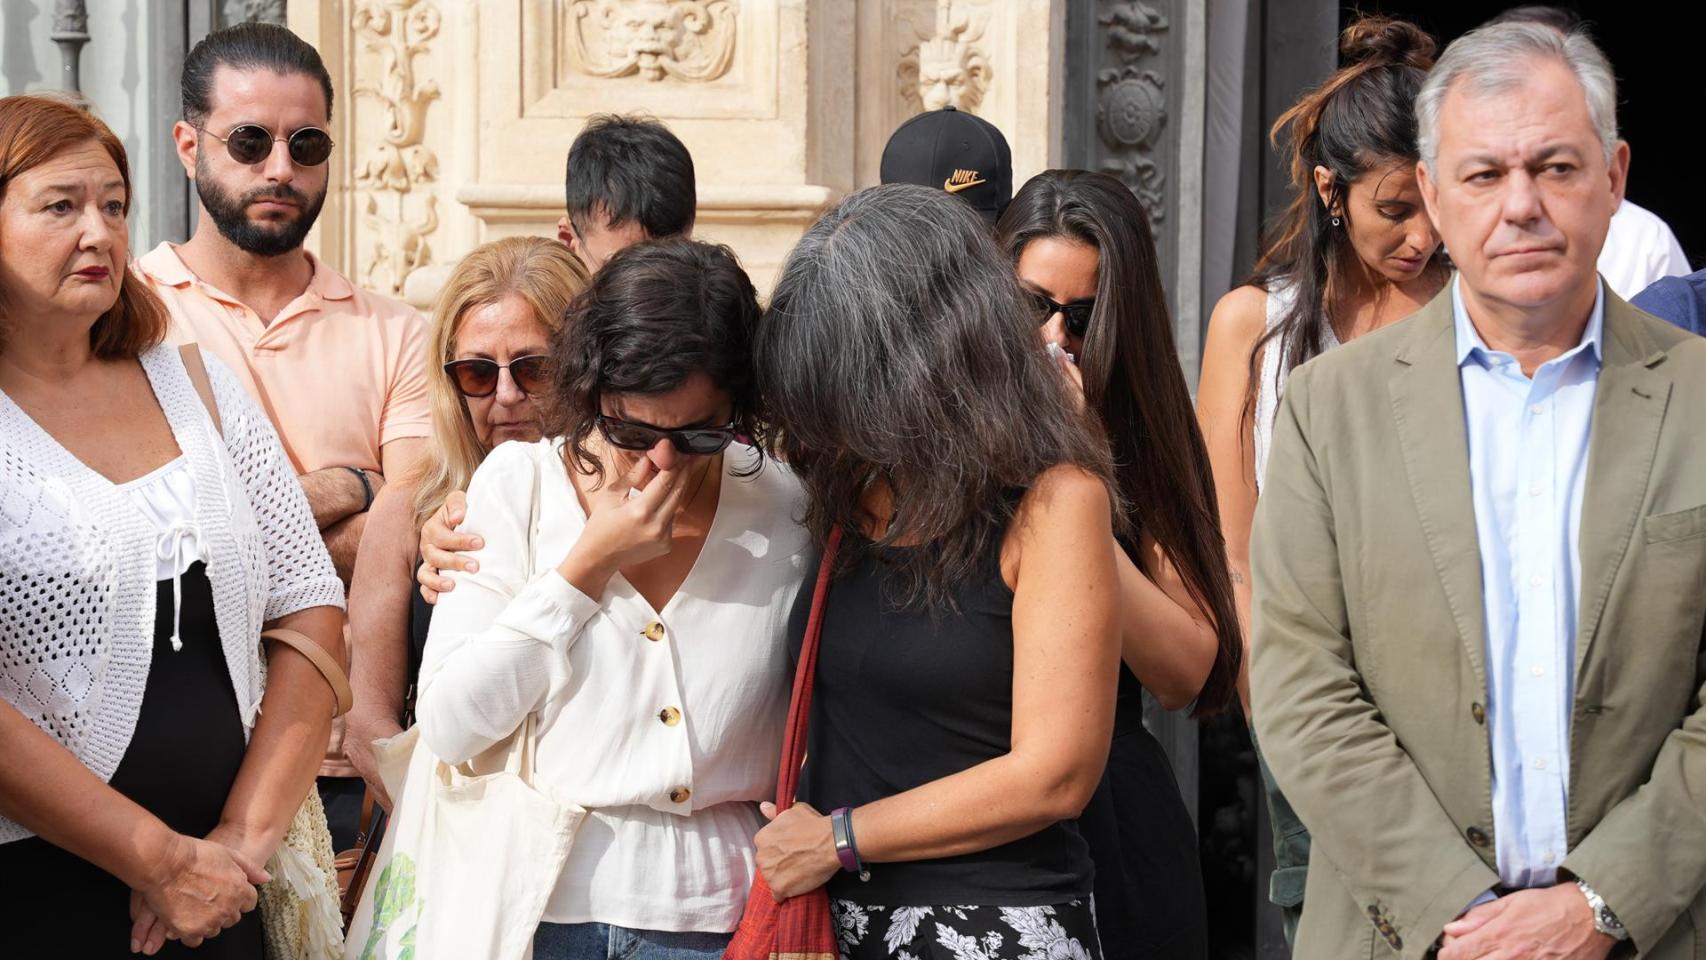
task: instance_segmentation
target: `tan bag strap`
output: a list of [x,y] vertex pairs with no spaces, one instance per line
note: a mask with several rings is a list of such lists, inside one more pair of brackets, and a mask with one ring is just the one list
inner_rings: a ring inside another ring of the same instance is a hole
[[195,342],[179,345],[179,350],[184,366],[193,385],[208,413],[217,432],[223,437],[222,423],[209,378],[199,346]]
[[353,704],[353,695],[346,675],[329,652],[302,633],[284,628],[273,628],[261,632],[261,640],[274,640],[284,643],[303,655],[318,669],[333,691],[336,701],[334,717],[342,716],[350,710]]

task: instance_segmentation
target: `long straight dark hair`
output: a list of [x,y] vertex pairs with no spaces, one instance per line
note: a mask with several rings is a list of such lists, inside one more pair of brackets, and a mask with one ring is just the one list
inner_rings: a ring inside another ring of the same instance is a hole
[[[1294,197],[1272,227],[1249,283],[1271,294],[1284,285],[1296,290],[1290,310],[1260,337],[1249,355],[1245,415],[1253,417],[1263,351],[1273,344],[1280,352],[1279,369],[1286,373],[1325,350],[1329,320],[1345,290],[1347,277],[1360,267],[1348,237],[1349,211],[1345,201],[1351,183],[1370,170],[1395,161],[1414,164],[1419,160],[1415,99],[1433,62],[1435,41],[1414,24],[1381,16],[1365,16],[1346,26],[1340,37],[1340,55],[1346,64],[1281,115],[1270,132],[1270,140],[1287,162]],[[1316,166],[1328,168],[1334,178],[1327,204],[1320,203],[1313,176]],[[1443,246],[1429,269],[1443,269]],[[1331,223],[1336,214],[1344,225]]]
[[1213,716],[1233,703],[1243,650],[1209,462],[1179,358],[1149,221],[1142,206],[1122,182],[1108,174],[1076,170],[1049,170],[1029,180],[1011,202],[997,225],[997,238],[1015,264],[1029,243],[1043,237],[1063,237],[1096,248],[1099,254],[1096,302],[1079,362],[1089,406],[1099,414],[1110,440],[1116,478],[1134,535],[1121,539],[1130,557],[1146,574],[1136,533],[1150,533],[1178,569],[1190,595],[1211,617],[1219,647],[1213,668],[1196,701],[1194,716]]

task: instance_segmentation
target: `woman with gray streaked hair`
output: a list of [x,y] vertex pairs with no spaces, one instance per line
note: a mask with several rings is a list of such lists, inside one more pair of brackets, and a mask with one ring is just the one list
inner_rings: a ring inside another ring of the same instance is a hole
[[[1095,789],[1108,754],[1119,651],[1114,485],[1107,443],[1043,348],[1011,268],[972,209],[940,190],[891,184],[849,196],[809,230],[787,261],[754,345],[772,452],[794,470],[806,490],[805,526],[820,545],[838,528],[845,534],[824,614],[800,801],[758,833],[758,862],[776,897],[785,898],[827,883],[845,958],[952,955],[1098,957],[1088,850],[1074,822]],[[810,604],[797,600],[789,634],[797,650]]]

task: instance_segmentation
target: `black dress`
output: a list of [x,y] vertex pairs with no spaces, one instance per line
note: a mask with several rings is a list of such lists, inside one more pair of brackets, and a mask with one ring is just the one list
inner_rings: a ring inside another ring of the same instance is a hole
[[[828,589],[800,796],[822,812],[874,802],[994,759],[1011,750],[1013,664],[1012,593],[1002,580],[996,551],[954,592],[958,609],[901,607],[900,581],[888,551],[849,542],[850,563]],[[918,958],[958,956],[1019,957],[1036,947],[1052,955],[1100,958],[1090,897],[1093,866],[1075,823],[1063,820],[1010,843],[960,856],[871,865],[869,882],[842,871],[827,883],[844,959],[891,957],[898,949]],[[792,613],[788,635],[796,660],[813,593],[803,589]]]
[[[211,585],[199,561],[181,576],[180,651],[172,650],[173,584],[169,579],[158,584],[153,656],[134,734],[109,784],[182,834],[201,838],[216,827],[246,750],[242,724],[215,621]],[[93,960],[129,958],[129,888],[105,871],[35,836],[0,846],[0,955],[19,958],[60,957]],[[259,911],[251,911],[236,925],[192,950],[172,940],[155,956],[205,960],[228,957],[261,960],[263,937]]]
[[1112,960],[1201,960],[1207,956],[1206,908],[1196,835],[1168,759],[1160,744],[1143,725],[1142,685],[1122,663],[1110,756],[1104,777],[1077,823],[1095,863],[1095,902],[1105,958]]

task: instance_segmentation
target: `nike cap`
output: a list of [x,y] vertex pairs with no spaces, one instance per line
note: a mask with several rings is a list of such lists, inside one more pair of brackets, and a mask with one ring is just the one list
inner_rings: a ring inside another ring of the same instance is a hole
[[901,125],[890,138],[881,157],[880,178],[882,183],[910,183],[942,189],[961,197],[993,225],[1012,197],[1012,165],[1010,147],[997,127],[983,119],[950,106],[915,116]]

